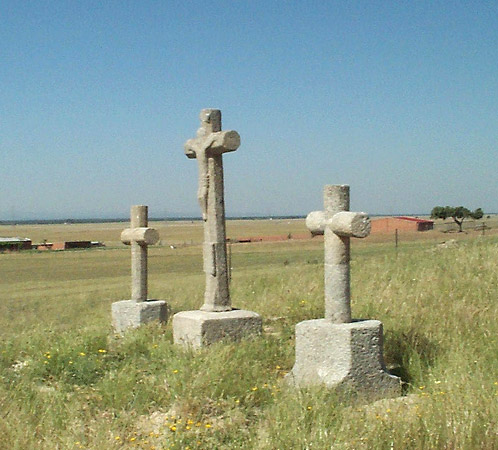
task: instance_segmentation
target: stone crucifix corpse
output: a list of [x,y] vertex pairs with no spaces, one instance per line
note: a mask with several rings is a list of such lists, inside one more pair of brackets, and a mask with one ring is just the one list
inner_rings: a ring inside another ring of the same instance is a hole
[[203,109],[200,114],[201,126],[197,132],[197,137],[186,142],[184,151],[188,157],[197,159],[199,168],[198,200],[201,208],[204,228],[204,244],[203,249],[204,269],[206,280],[204,303],[200,310],[179,312],[173,316],[173,336],[175,344],[197,348],[222,340],[237,340],[247,336],[262,334],[262,319],[257,313],[232,307],[230,298],[226,243],[223,172],[222,155],[227,152],[235,151],[240,146],[240,135],[235,131],[221,131],[221,111],[216,109]]
[[230,300],[226,242],[224,194],[223,169],[222,154],[234,151],[240,146],[240,135],[235,131],[221,131],[221,111],[214,109],[203,109],[200,115],[201,126],[197,132],[197,137],[186,142],[185,147],[185,153],[190,158],[196,158],[198,162],[199,172],[198,200],[201,208],[204,225],[204,245],[203,250],[204,270],[206,277],[206,283],[204,303],[200,310],[207,311],[228,311],[232,309]]
[[350,298],[350,237],[364,238],[370,233],[370,219],[366,213],[349,212],[349,185],[327,185],[324,189],[324,211],[310,213],[305,222],[313,235],[324,233],[325,318],[300,322],[296,326],[296,359],[294,367],[288,376],[289,382],[300,387],[315,385],[323,385],[351,393],[359,393],[370,398],[394,397],[401,394],[400,379],[387,373],[383,362],[382,345],[383,338],[382,323],[376,320],[352,320]]

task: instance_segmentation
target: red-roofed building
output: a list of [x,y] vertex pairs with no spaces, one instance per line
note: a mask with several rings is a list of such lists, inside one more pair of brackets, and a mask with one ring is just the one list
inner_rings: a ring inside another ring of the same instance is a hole
[[434,225],[433,221],[424,219],[420,219],[413,217],[402,216],[398,217],[389,217],[374,219],[371,220],[371,233],[382,232],[394,232],[396,229],[400,231],[425,231],[432,230]]

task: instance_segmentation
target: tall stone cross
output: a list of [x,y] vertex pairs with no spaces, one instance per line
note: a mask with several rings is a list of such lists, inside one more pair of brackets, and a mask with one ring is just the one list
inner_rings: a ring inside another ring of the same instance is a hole
[[130,228],[124,230],[121,235],[122,242],[131,246],[132,295],[131,300],[138,302],[143,302],[147,301],[147,278],[148,274],[147,265],[147,246],[152,245],[158,242],[159,236],[156,230],[148,227],[148,207],[143,205],[136,205],[131,207],[131,214]]
[[229,286],[226,239],[224,199],[223,166],[222,157],[223,153],[234,151],[240,146],[240,135],[235,131],[221,131],[221,111],[216,109],[203,109],[200,114],[201,127],[198,129],[196,138],[188,140],[185,145],[185,154],[190,158],[197,158],[199,170],[199,183],[197,197],[201,208],[204,225],[204,244],[203,249],[204,271],[206,275],[206,283],[204,303],[200,310],[216,312],[232,310],[229,292]]
[[371,226],[369,216],[365,213],[349,212],[350,204],[349,185],[325,185],[324,190],[324,211],[310,213],[307,218],[306,223],[312,234],[324,234],[325,313],[325,318],[335,323],[351,323],[350,277],[350,237],[364,238],[369,235]]

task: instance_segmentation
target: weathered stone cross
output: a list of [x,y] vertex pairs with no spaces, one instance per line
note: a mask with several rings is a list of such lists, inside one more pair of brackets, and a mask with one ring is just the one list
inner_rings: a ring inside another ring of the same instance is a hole
[[296,326],[296,358],[294,366],[287,378],[289,382],[298,387],[321,385],[336,389],[347,394],[360,393],[372,399],[401,395],[401,386],[400,379],[386,372],[382,352],[383,333],[381,321],[375,320],[352,320],[350,300],[350,237],[366,237],[370,231],[370,220],[366,213],[349,212],[349,185],[326,185],[324,189],[324,211],[309,213],[306,223],[313,234],[324,234],[325,266],[325,318],[300,322]]
[[[369,235],[371,226],[369,216],[365,213],[349,212],[350,202],[348,185],[325,185],[324,190],[324,211],[310,213],[307,219],[307,224],[313,234],[324,234],[324,252],[325,296],[325,318],[330,320],[334,323],[351,323],[350,278],[350,237],[364,238]],[[322,218],[312,225],[309,217]]]
[[223,188],[223,175],[222,154],[236,150],[240,144],[240,135],[235,131],[221,131],[221,111],[214,109],[203,109],[200,114],[201,126],[197,133],[197,137],[186,142],[185,153],[190,158],[197,158],[199,167],[199,182],[198,197],[204,222],[204,243],[203,252],[206,283],[204,303],[200,310],[182,311],[173,316],[173,336],[175,344],[197,348],[223,340],[238,340],[244,337],[262,334],[262,319],[257,313],[240,309],[232,308],[229,291]]
[[158,242],[159,236],[156,230],[148,227],[148,207],[143,205],[136,205],[131,207],[131,215],[130,228],[124,230],[121,235],[122,242],[131,246],[132,295],[131,300],[138,302],[143,302],[147,301],[147,277],[148,273],[147,268],[147,246],[152,245]]
[[206,284],[204,304],[201,308],[202,311],[228,311],[232,309],[229,292],[229,284],[227,258],[224,201],[223,166],[222,159],[222,153],[234,151],[240,146],[240,135],[235,131],[221,131],[221,111],[216,109],[203,109],[200,114],[201,126],[198,130],[196,138],[188,140],[185,145],[185,154],[190,158],[197,158],[199,170],[199,184],[197,197],[200,205],[204,222],[204,245],[203,249],[204,269],[206,276]]
[[169,312],[169,308],[165,300],[148,300],[147,295],[148,286],[147,281],[148,272],[147,267],[147,246],[158,242],[159,236],[156,230],[148,227],[148,207],[141,205],[131,206],[131,219],[130,228],[124,230],[121,235],[122,242],[131,246],[132,300],[124,300],[113,303],[111,308],[112,312],[112,323],[116,333],[123,334],[128,328],[135,328],[152,321],[162,323],[166,322]]

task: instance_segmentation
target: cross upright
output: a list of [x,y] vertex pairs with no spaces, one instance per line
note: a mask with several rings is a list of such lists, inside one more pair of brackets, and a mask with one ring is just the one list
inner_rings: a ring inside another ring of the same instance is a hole
[[315,223],[316,228],[310,230],[315,234],[324,234],[324,254],[325,296],[325,318],[335,323],[351,323],[350,276],[350,237],[364,238],[369,235],[371,226],[370,219],[366,213],[349,212],[350,204],[349,185],[325,185],[324,190],[324,211],[311,213],[307,219],[307,225],[312,217],[322,218]]
[[135,205],[131,207],[131,214],[130,228],[124,230],[121,235],[122,242],[131,246],[132,297],[131,299],[136,302],[143,302],[147,301],[147,246],[152,245],[158,242],[159,236],[156,230],[148,227],[148,207],[143,205]]
[[185,145],[185,153],[188,158],[197,158],[199,170],[199,183],[197,197],[201,208],[204,225],[204,243],[203,250],[204,270],[206,277],[206,283],[204,303],[200,310],[216,312],[232,310],[229,291],[229,285],[226,242],[224,198],[223,167],[222,154],[234,151],[240,146],[240,135],[235,131],[221,131],[221,111],[216,109],[203,109],[200,114],[201,127],[197,130],[197,137],[187,141]]

